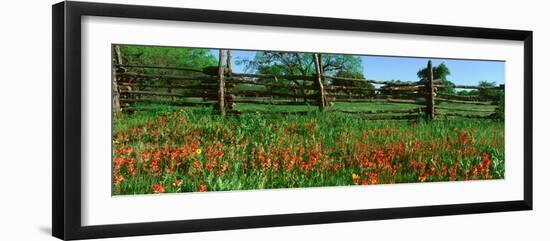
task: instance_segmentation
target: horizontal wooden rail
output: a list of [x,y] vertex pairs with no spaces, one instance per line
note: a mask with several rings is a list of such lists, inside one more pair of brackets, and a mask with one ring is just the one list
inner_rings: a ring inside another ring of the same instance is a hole
[[417,82],[403,82],[387,81],[377,80],[361,79],[351,78],[339,77],[323,75],[324,78],[329,79],[338,80],[351,81],[367,83],[378,84],[388,85],[399,86],[415,86],[420,84]]
[[373,94],[355,94],[337,93],[325,93],[327,97],[332,97],[346,99],[346,98],[350,99],[357,98],[371,98],[371,99],[376,97],[379,95]]
[[204,83],[198,84],[172,84],[168,85],[164,84],[158,85],[159,84],[154,84],[132,83],[127,83],[123,82],[118,84],[121,86],[126,86],[140,88],[140,87],[149,88],[154,88],[175,89],[183,89],[204,90],[210,90],[217,89],[217,85],[213,84],[208,84]]
[[370,99],[334,99],[330,101],[335,102],[372,102],[391,103],[405,103],[422,105],[426,104],[415,100],[395,99],[372,99],[368,98]]
[[216,102],[185,102],[177,101],[159,100],[139,99],[121,99],[120,101],[123,103],[139,103],[158,104],[162,104],[176,106],[211,106],[216,104]]
[[487,101],[487,99],[479,95],[462,95],[443,93],[437,93],[438,96],[451,99],[464,100],[483,101],[483,100]]
[[337,110],[331,110],[331,112],[340,112],[354,114],[378,114],[397,113],[418,113],[422,111],[421,108],[412,108],[410,109],[397,109],[391,110],[393,109],[383,110],[341,110],[335,109]]
[[411,86],[409,87],[398,87],[386,88],[382,88],[376,89],[380,92],[389,91],[387,92],[396,91],[403,91],[408,92],[421,91],[425,91],[426,87],[422,86]]
[[472,118],[488,119],[492,118],[492,115],[476,115],[472,114],[454,113],[437,113],[437,116],[446,116],[444,117],[451,116],[457,117]]
[[503,90],[505,85],[495,86],[496,87],[482,86],[464,85],[434,85],[434,87],[441,88],[446,88],[465,89],[477,89],[479,90],[486,89]]
[[142,78],[149,78],[153,79],[153,78],[161,80],[195,80],[208,81],[217,82],[218,78],[216,77],[202,75],[204,76],[189,76],[169,75],[149,74],[145,74],[130,72],[126,72],[117,74],[119,76],[124,76]]
[[267,74],[256,74],[236,73],[231,73],[231,76],[240,77],[256,78],[267,79],[271,79],[276,80],[274,79],[283,80],[298,80],[313,81],[314,76],[290,75],[281,75],[279,76]]
[[335,93],[326,93],[327,98],[328,97],[334,97],[338,99],[345,99],[347,98],[352,99],[356,98],[363,99],[397,99],[401,98],[410,99],[424,98],[424,96],[417,94],[413,93],[407,94],[376,94],[357,94]]
[[365,87],[343,86],[327,85],[325,89],[325,91],[336,92],[340,92],[348,90],[361,90],[370,91],[374,91],[377,89]]
[[199,68],[179,67],[174,66],[170,66],[150,65],[143,65],[123,64],[117,64],[114,66],[119,67],[138,68],[147,68],[160,69],[179,70],[183,71],[200,72],[202,73],[204,70]]
[[284,84],[278,83],[261,82],[248,80],[244,80],[236,78],[227,78],[226,84],[227,83],[238,84],[245,84],[256,85],[272,87],[288,89],[297,89],[301,90],[305,89],[312,90],[316,90],[317,88],[313,86],[305,86],[301,85],[297,86],[292,86]]
[[231,90],[225,92],[230,95],[234,95],[236,97],[242,96],[247,97],[255,97],[253,96],[262,97],[273,97],[275,98],[280,97],[293,98],[297,98],[316,99],[318,95],[310,94],[305,94],[307,95],[302,94],[280,93],[268,91],[258,90]]
[[181,97],[204,97],[204,98],[217,96],[216,92],[212,91],[199,93],[187,93],[183,94],[173,93],[162,92],[144,91],[120,91],[121,94],[132,94],[143,95],[160,96]]
[[231,110],[227,113],[234,114],[238,114],[236,115],[243,114],[264,114],[283,115],[306,115],[314,112],[312,111],[271,111],[251,110]]
[[454,100],[442,98],[435,98],[436,101],[438,101],[452,103],[466,104],[481,105],[495,105],[496,103],[497,102],[481,101],[470,101],[458,100]]
[[240,97],[238,98],[228,99],[228,102],[239,103],[263,104],[278,105],[308,105],[308,104],[312,105],[316,105],[317,103],[312,101],[310,102],[299,101],[287,100],[272,100],[260,98],[244,98]]
[[488,112],[493,113],[496,111],[493,109],[470,109],[458,108],[446,107],[436,106],[435,109],[438,110],[445,110],[449,112],[455,111],[470,112]]

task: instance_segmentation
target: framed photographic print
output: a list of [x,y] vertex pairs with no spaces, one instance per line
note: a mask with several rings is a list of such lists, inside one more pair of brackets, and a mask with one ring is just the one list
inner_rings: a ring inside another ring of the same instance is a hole
[[61,2],[53,6],[53,235],[62,239],[78,239],[327,223],[524,210],[532,210],[532,31],[527,31],[237,12],[79,2]]

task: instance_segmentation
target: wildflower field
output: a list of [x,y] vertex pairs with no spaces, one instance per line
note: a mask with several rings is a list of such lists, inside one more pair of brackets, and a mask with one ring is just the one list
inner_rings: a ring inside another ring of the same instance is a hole
[[211,109],[186,108],[154,112],[120,113],[113,117],[112,195],[242,190],[258,189],[336,186],[495,179],[504,179],[504,125],[503,121],[463,119],[425,121],[421,119],[414,121],[369,121],[356,115],[331,112],[313,112],[308,115],[272,115],[248,114],[222,117]]

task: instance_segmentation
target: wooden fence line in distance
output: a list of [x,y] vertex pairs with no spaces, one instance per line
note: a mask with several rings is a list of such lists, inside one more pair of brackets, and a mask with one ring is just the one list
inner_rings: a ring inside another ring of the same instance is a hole
[[296,86],[290,86],[282,84],[277,83],[261,82],[256,82],[248,80],[241,80],[236,78],[230,77],[226,79],[226,85],[227,83],[236,84],[242,84],[259,85],[264,86],[281,88],[288,89],[310,90],[316,90],[317,88],[313,86],[302,86],[304,85]]
[[464,85],[434,85],[434,87],[441,88],[446,88],[465,89],[469,89],[488,90],[492,89],[496,90],[500,90],[504,89],[504,85],[496,86],[493,87],[489,86],[482,86]]
[[208,90],[217,89],[218,87],[216,83],[216,85],[200,84],[169,84],[171,85],[165,84],[149,84],[133,83],[129,83],[123,82],[118,84],[120,86],[125,86],[137,88],[144,87],[153,88],[174,89],[178,89],[199,90]]
[[[409,119],[425,116],[431,119],[437,116],[457,116],[469,118],[485,118],[491,116],[495,109],[452,108],[438,105],[438,103],[449,103],[486,106],[495,106],[496,101],[477,95],[462,95],[437,92],[441,88],[451,88],[504,91],[504,85],[494,87],[463,85],[444,85],[442,81],[434,78],[430,60],[427,66],[429,75],[427,79],[414,82],[404,82],[337,77],[326,75],[321,67],[322,54],[313,54],[315,75],[282,75],[237,73],[231,72],[231,50],[219,50],[218,66],[201,69],[170,66],[126,64],[121,63],[122,59],[117,56],[113,61],[113,88],[118,91],[113,92],[113,98],[117,95],[118,99],[113,101],[113,111],[117,111],[115,101],[119,104],[121,111],[135,111],[139,108],[133,103],[144,103],[177,106],[214,106],[219,110],[221,115],[249,113],[275,113],[272,111],[236,110],[240,104],[304,106],[317,106],[321,111],[340,112],[348,114],[359,114],[368,119]],[[419,107],[395,110],[342,110],[331,107],[334,103],[393,103],[412,104]],[[184,74],[156,74],[144,73],[145,69],[161,69],[182,71]],[[357,82],[381,85],[376,88],[355,86]],[[297,114],[310,113],[310,111],[277,111],[281,114]],[[340,80],[351,85],[332,85],[333,80]],[[473,112],[476,114],[467,114],[463,112]],[[116,56],[116,44],[113,50]]]
[[455,103],[464,104],[482,105],[490,105],[497,104],[493,101],[473,101],[455,100],[443,98],[435,98],[435,100],[443,102]]
[[176,70],[186,71],[195,72],[199,72],[201,73],[205,70],[196,68],[181,67],[171,66],[149,65],[143,65],[123,64],[116,64],[115,67],[132,68],[150,68],[157,69]]
[[492,118],[492,115],[485,115],[473,114],[455,113],[438,113],[438,115],[447,116],[452,116],[468,118],[472,118],[485,119]]
[[178,80],[197,81],[195,80],[204,81],[208,81],[211,83],[217,83],[218,79],[217,77],[207,76],[182,76],[170,75],[148,74],[142,74],[130,72],[126,72],[124,73],[117,73],[118,76],[134,77],[138,77],[143,79],[147,79],[168,80]]
[[126,103],[142,103],[155,104],[159,104],[175,106],[213,106],[217,104],[217,102],[186,102],[162,100],[156,100],[136,99],[121,99],[121,102]]
[[408,109],[393,109],[385,110],[338,110],[338,112],[340,112],[352,114],[377,114],[396,113],[419,113],[423,112],[422,108],[412,108]]
[[394,86],[415,86],[419,85],[419,82],[406,82],[386,81],[380,80],[362,79],[348,78],[342,77],[328,76],[324,75],[322,76],[328,79],[338,80],[351,81],[358,81],[366,83],[376,84],[380,84]]
[[485,109],[473,109],[457,108],[453,108],[438,106],[437,105],[435,109],[437,113],[438,110],[454,111],[463,112],[478,112],[493,113],[494,111],[495,110]]
[[380,103],[405,103],[410,104],[425,105],[415,100],[401,99],[392,99],[388,98],[384,99],[376,99],[364,98],[362,99],[335,99],[330,101],[335,102],[342,102],[357,103],[366,102],[371,103],[375,102]]

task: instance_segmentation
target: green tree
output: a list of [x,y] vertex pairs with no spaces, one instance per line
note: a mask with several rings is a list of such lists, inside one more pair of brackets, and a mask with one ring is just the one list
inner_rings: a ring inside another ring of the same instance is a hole
[[[273,71],[269,74],[286,75],[311,75],[315,74],[315,70],[313,54],[309,53],[287,52],[259,51],[253,60],[241,60],[241,63],[246,64],[246,68],[253,71],[265,73],[266,72]],[[335,74],[341,70],[357,72],[362,72],[361,59],[358,57],[350,55],[322,54],[322,68],[325,74]]]
[[484,99],[498,100],[503,94],[503,91],[496,89],[497,86],[495,82],[484,81],[480,81],[478,85],[481,87],[485,87],[490,88],[492,89],[481,89],[477,92],[479,92],[479,96]]
[[[414,91],[409,91],[405,92],[401,90],[394,90],[392,89],[396,87],[395,86],[389,85],[384,85],[379,88],[380,94],[385,95],[404,94],[414,94]],[[395,83],[404,83],[400,80],[389,80]]]
[[[451,86],[455,85],[449,80],[447,78],[451,73],[448,67],[443,63],[442,63],[434,67],[433,68],[433,76],[434,80],[439,79],[443,85]],[[420,69],[417,73],[417,75],[420,80],[421,83],[425,83],[427,81],[429,74],[427,67]],[[454,93],[454,88],[452,87],[443,87],[445,88],[440,88],[439,87],[438,92],[449,93]]]
[[489,100],[494,102],[498,105],[495,109],[495,113],[493,115],[494,118],[500,120],[504,120],[504,105],[505,99],[504,90],[496,89],[497,85],[495,82],[491,82],[487,81],[483,80],[485,81],[480,81],[478,85],[481,87],[488,87],[485,89],[480,89],[477,91],[481,99],[485,100]]
[[493,115],[494,118],[500,120],[504,120],[505,116],[505,97],[504,92],[500,92],[503,93],[498,96],[497,104],[497,108],[495,108],[495,112]]
[[[198,69],[202,69],[206,67],[218,65],[218,61],[208,49],[194,48],[164,47],[131,45],[120,45],[120,50],[123,64],[138,65],[147,65],[164,66],[181,67]],[[170,75],[191,76],[199,76],[205,74],[195,71],[191,71],[170,69],[150,68],[128,67],[123,71],[146,74]],[[134,78],[128,77],[127,79],[123,79],[122,82],[133,83],[142,83],[148,85],[159,85],[166,84],[170,85],[174,83],[174,80],[158,78],[154,79],[149,78],[145,79]],[[185,93],[192,92],[192,90],[186,90],[166,88],[167,93],[175,91],[179,93]],[[141,87],[129,87],[138,90],[147,90],[152,87],[139,86]],[[166,97],[146,97],[156,99],[166,99]],[[142,98],[138,95],[130,95],[131,98]],[[196,80],[191,83],[199,84],[200,80]],[[172,101],[176,101],[176,97],[171,97]]]
[[479,90],[455,90],[456,94],[464,96],[468,96],[479,95]]
[[[258,51],[253,60],[240,60],[236,62],[239,64],[245,64],[246,70],[260,74],[271,74],[277,76],[277,82],[296,87],[300,86],[304,87],[313,85],[312,81],[307,81],[296,79],[285,79],[284,76],[291,76],[295,75],[308,76],[316,75],[313,54],[309,53],[289,52],[265,51]],[[333,75],[340,71],[348,71],[361,73],[363,71],[361,59],[358,57],[350,55],[326,54],[321,54],[321,64],[323,72],[327,75]],[[272,81],[274,80],[261,79],[257,81]],[[305,95],[307,92],[304,88],[301,93]],[[295,88],[294,93],[299,93]],[[277,88],[271,88],[272,90]]]
[[[177,67],[200,68],[204,68],[210,66],[214,66],[218,64],[218,60],[214,56],[209,49],[193,48],[164,47],[129,45],[120,45],[124,64],[150,65],[173,66]],[[149,74],[165,74],[192,75],[197,73],[187,71],[163,69],[156,69],[148,68],[143,70],[135,68],[130,71],[141,72]]]
[[[334,79],[331,84],[334,86],[343,86],[353,88],[347,90],[343,89],[337,92],[352,94],[357,95],[370,96],[374,95],[375,89],[374,84],[364,81],[356,81],[348,80]],[[363,73],[344,70],[341,70],[336,73],[335,77],[349,78],[354,79],[360,79],[365,80]],[[360,87],[362,89],[356,89]]]

